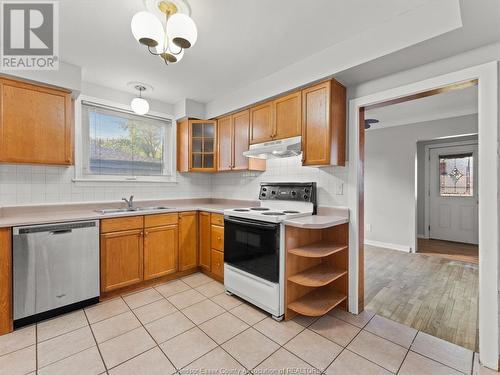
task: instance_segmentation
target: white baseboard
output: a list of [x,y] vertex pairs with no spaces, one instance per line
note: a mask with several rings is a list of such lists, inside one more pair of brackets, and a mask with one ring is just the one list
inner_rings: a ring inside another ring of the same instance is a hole
[[429,239],[429,237],[427,235],[423,234],[417,234],[417,238],[422,239]]
[[404,252],[409,253],[411,252],[411,248],[412,247],[403,245],[390,243],[383,242],[370,240],[365,240],[365,244],[368,245],[390,249]]

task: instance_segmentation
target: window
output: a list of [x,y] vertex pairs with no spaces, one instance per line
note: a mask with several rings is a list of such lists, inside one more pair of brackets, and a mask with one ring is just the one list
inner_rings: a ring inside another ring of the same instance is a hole
[[447,197],[469,197],[473,196],[473,153],[463,153],[465,154],[447,155],[440,155],[439,159],[440,187],[440,196]]
[[151,180],[164,181],[166,176],[170,176],[172,172],[173,147],[172,120],[150,116],[139,116],[118,108],[107,107],[88,102],[82,102],[82,158],[81,177],[85,179],[138,180]]

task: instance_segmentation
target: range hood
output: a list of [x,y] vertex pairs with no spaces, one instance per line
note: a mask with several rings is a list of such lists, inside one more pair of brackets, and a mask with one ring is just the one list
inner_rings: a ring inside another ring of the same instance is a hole
[[298,137],[293,137],[274,141],[270,141],[262,143],[250,145],[249,150],[242,153],[244,156],[249,158],[266,159],[284,158],[287,157],[296,156],[301,154],[301,136],[296,136]]

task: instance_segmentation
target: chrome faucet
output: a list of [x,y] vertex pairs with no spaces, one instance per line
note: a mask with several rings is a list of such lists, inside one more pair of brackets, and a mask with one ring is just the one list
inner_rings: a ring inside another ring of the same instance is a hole
[[128,207],[128,210],[132,210],[134,209],[133,207],[133,203],[134,195],[132,195],[128,198],[130,199],[124,198],[121,199],[124,201],[125,201]]

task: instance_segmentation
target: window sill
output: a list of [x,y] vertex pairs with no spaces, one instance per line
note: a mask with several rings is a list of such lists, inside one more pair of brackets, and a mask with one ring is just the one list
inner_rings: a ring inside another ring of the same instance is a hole
[[177,184],[175,177],[163,178],[139,178],[135,179],[119,178],[84,178],[78,177],[80,178],[73,178],[72,181],[78,185],[91,185],[114,184],[120,183],[139,184],[153,184],[172,185]]

